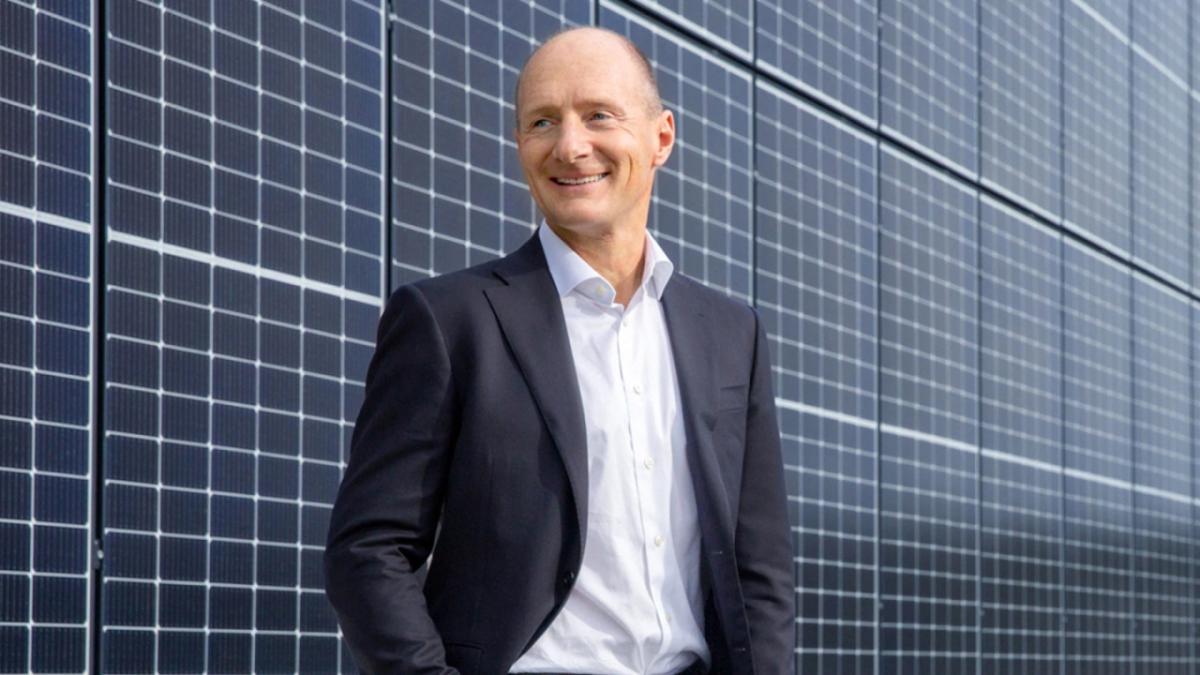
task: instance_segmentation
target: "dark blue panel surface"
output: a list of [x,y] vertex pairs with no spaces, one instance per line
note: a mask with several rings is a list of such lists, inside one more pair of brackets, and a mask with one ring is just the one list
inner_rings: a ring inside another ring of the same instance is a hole
[[1189,14],[1196,13],[1195,4],[1186,0],[1158,0],[1152,3],[1130,2],[1133,41],[1174,76],[1186,84],[1191,53],[1194,48],[1189,42]]
[[1192,468],[1190,348],[1189,343],[1190,313],[1187,299],[1143,277],[1133,277],[1134,438],[1134,484],[1139,489],[1133,495],[1135,536],[1134,554],[1135,614],[1137,624],[1136,665],[1138,673],[1189,673],[1194,642],[1191,589],[1195,546],[1192,534]]
[[883,126],[971,173],[978,171],[978,88],[978,4],[940,0],[936,2],[914,2],[910,0],[883,0],[880,5],[881,37],[880,62],[880,120]]
[[754,51],[755,0],[728,0],[712,3],[698,3],[685,0],[631,0],[632,4],[640,5],[654,12],[663,14],[673,21],[681,23],[694,33],[716,42],[720,43],[746,57],[750,57]]
[[1058,674],[1062,652],[1060,529],[1062,517],[1062,269],[1060,237],[986,198],[981,204],[980,249],[981,467],[980,544],[983,671]]
[[870,672],[875,644],[875,565],[876,501],[876,258],[876,143],[772,87],[756,88],[756,270],[757,308],[770,335],[777,396],[786,400],[780,418],[797,541],[801,670],[805,672]]
[[976,194],[969,188],[934,172],[926,165],[884,144],[881,150],[879,281],[880,379],[880,422],[973,445],[978,442],[978,351],[977,340],[978,300]]
[[0,521],[0,672],[88,672],[88,626],[92,579],[90,557],[93,391],[92,214],[93,138],[91,130],[92,35],[86,10],[80,16],[63,10],[79,9],[58,5],[36,9],[27,2],[0,2]]
[[1064,246],[1064,468],[1065,472],[1064,527],[1064,577],[1067,673],[1127,673],[1132,633],[1133,460],[1131,317],[1131,286],[1129,273],[1072,243]]
[[877,378],[876,275],[876,143],[869,138],[815,112],[777,89],[760,86],[756,92],[756,215],[757,309],[771,335],[778,397],[865,420],[876,420]]
[[846,110],[870,120],[877,119],[878,48],[877,3],[858,0],[843,2],[808,0],[797,3],[772,0],[757,0],[755,7],[756,40],[755,45],[756,62],[759,67]]
[[[109,58],[106,198],[111,228],[106,250],[107,303],[104,542],[117,558],[106,571],[103,595],[105,670],[115,672],[198,672],[206,670],[352,670],[339,651],[336,625],[312,623],[309,633],[334,649],[297,651],[295,636],[252,635],[256,624],[236,607],[253,605],[269,623],[259,629],[292,631],[301,596],[321,598],[322,578],[258,579],[254,567],[281,572],[324,542],[300,534],[325,526],[332,490],[301,491],[302,486],[340,470],[364,370],[339,369],[347,342],[369,350],[374,330],[343,319],[376,316],[383,291],[383,14],[378,4],[354,1],[241,7],[238,3],[198,4],[178,2],[161,7],[138,1],[106,4]],[[331,430],[323,434],[301,434],[309,426]],[[224,613],[212,603],[232,603]]]
[[977,540],[979,493],[977,201],[974,191],[931,171],[929,167],[885,144],[881,149],[879,280],[880,400],[880,668],[886,672],[962,671],[973,666],[977,648]]
[[1188,178],[1188,93],[1179,83],[1139,56],[1135,56],[1133,64],[1133,253],[1136,259],[1185,285],[1190,277]]
[[981,2],[980,32],[981,140],[980,171],[983,179],[1054,216],[1061,214],[1062,149],[1061,4],[1050,0],[1016,4],[995,0]]
[[1131,166],[1130,51],[1120,38],[1111,33],[1091,15],[1073,2],[1063,3],[1064,115],[1064,197],[1063,216],[1068,226],[1126,254],[1131,251]]

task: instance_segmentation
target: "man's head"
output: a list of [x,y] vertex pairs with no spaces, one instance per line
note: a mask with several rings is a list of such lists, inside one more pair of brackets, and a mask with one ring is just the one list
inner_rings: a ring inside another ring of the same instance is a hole
[[631,42],[618,34],[599,28],[576,28],[554,35],[532,54],[518,78],[515,105],[517,111],[515,135],[520,159],[531,193],[548,222],[561,229],[598,231],[628,224],[645,225],[655,170],[668,159],[676,136],[672,113],[663,109],[648,61]]

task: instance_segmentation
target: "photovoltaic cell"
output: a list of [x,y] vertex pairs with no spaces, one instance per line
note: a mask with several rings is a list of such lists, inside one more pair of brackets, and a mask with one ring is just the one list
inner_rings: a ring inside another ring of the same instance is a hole
[[770,333],[777,397],[783,400],[780,421],[794,517],[799,585],[799,653],[803,673],[870,672],[873,666],[875,610],[876,400],[876,146],[875,141],[812,109],[791,95],[761,83],[756,89],[756,307]]
[[1054,217],[1061,215],[1062,191],[1062,123],[1060,3],[1047,0],[1015,4],[989,0],[980,4],[980,52],[981,175],[984,181],[1024,200]]
[[1130,127],[1131,123],[1130,84],[1130,52],[1125,42],[1074,2],[1063,3],[1064,95],[1064,221],[1069,228],[1094,238],[1127,255],[1131,252]]
[[880,541],[880,668],[886,672],[956,672],[972,667],[977,655],[977,543],[979,487],[978,444],[978,299],[976,193],[885,144],[881,149],[880,230]]
[[321,560],[327,522],[357,409],[382,295],[383,117],[383,17],[379,6],[365,3],[282,2],[258,5],[169,3],[166,8],[136,0],[106,2],[107,208],[103,541],[105,552],[102,654],[104,672],[171,672],[332,671],[352,667],[339,642],[337,623],[324,597]]
[[678,271],[749,303],[752,296],[752,203],[752,87],[750,75],[726,61],[689,45],[681,36],[644,19],[615,3],[602,3],[598,24],[630,37],[653,62],[665,107],[675,112],[677,137],[671,159],[658,171],[649,220],[652,232]]
[[719,43],[747,58],[752,58],[753,51],[755,0],[725,0],[713,3],[698,3],[685,0],[629,0],[629,4],[638,5],[666,15],[673,21],[684,25],[691,31]]
[[0,672],[88,672],[91,577],[92,425],[93,242],[92,237],[92,32],[85,2],[82,14],[20,2],[0,3]]
[[918,3],[907,0],[883,0],[880,9],[882,47],[880,51],[881,62],[880,121],[885,129],[891,130],[973,174],[978,171],[978,25],[977,4],[942,0]]
[[1134,443],[1134,521],[1135,535],[1134,556],[1136,643],[1136,671],[1140,673],[1189,673],[1194,640],[1191,589],[1195,548],[1192,532],[1192,496],[1191,381],[1189,363],[1189,309],[1187,299],[1138,274],[1133,277]]
[[1065,497],[1063,582],[1065,597],[1066,666],[1068,674],[1115,674],[1129,671],[1132,629],[1133,455],[1131,320],[1131,280],[1128,272],[1071,242],[1064,247],[1064,464]]
[[791,84],[857,116],[872,121],[877,119],[878,50],[877,3],[858,0],[834,3],[812,0],[798,2],[778,2],[774,0],[758,0],[756,7],[756,65],[760,69],[785,79]]
[[591,24],[591,5],[567,0],[542,0],[499,3],[476,0],[457,2],[438,0],[432,3],[403,4],[403,11],[392,15],[391,57],[392,77],[392,244],[393,286],[428,276],[450,272],[513,251],[526,241],[536,220],[513,142],[514,112],[511,99],[519,69],[539,42],[565,26]]
[[1133,62],[1133,254],[1137,260],[1167,275],[1185,285],[1189,277],[1189,262],[1188,144],[1188,92],[1148,61],[1135,54]]

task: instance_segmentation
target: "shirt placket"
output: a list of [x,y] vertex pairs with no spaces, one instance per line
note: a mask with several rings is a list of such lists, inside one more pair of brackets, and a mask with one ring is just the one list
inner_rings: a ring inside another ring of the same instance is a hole
[[644,665],[648,668],[659,651],[665,637],[664,615],[660,593],[664,568],[663,560],[669,537],[664,528],[664,519],[655,497],[655,487],[658,476],[654,449],[649,447],[645,398],[651,390],[650,383],[646,381],[647,371],[637,344],[640,336],[638,328],[645,310],[639,290],[623,313],[618,324],[618,357],[629,431],[630,455],[642,529],[646,591],[651,603],[658,628],[658,638],[649,644]]

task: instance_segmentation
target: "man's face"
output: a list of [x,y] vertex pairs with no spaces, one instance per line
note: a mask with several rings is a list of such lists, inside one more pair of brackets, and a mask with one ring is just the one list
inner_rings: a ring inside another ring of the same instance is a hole
[[548,223],[572,231],[610,227],[646,219],[655,171],[669,156],[674,139],[674,122],[670,112],[654,109],[647,82],[636,57],[612,36],[590,31],[579,31],[561,35],[542,48],[526,66],[519,92],[516,138],[519,156],[532,195]]

